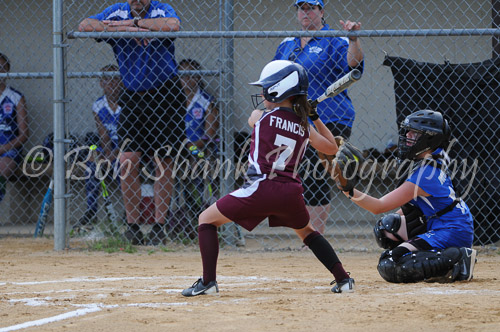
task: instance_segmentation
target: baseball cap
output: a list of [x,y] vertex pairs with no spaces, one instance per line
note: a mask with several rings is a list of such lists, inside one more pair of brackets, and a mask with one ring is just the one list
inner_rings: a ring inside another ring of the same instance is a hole
[[295,7],[299,7],[299,4],[306,3],[312,6],[316,5],[321,7],[322,9],[324,6],[323,0],[297,0],[294,5]]

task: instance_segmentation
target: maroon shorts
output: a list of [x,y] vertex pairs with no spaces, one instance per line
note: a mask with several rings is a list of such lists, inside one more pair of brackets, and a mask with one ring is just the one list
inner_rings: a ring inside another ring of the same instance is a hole
[[217,207],[222,214],[250,232],[266,218],[269,218],[269,226],[274,227],[282,226],[297,229],[305,228],[309,221],[309,215],[304,202],[302,184],[295,182],[281,182],[265,179],[259,179],[250,185],[239,189],[223,197],[216,202]]

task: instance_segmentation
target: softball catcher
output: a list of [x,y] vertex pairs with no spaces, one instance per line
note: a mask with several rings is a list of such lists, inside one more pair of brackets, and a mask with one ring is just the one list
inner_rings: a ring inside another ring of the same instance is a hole
[[397,213],[388,214],[376,222],[374,229],[375,237],[379,246],[385,249],[380,258],[378,268],[380,275],[387,281],[397,283],[406,283],[422,281],[452,282],[458,280],[472,280],[477,251],[471,248],[473,239],[473,219],[468,206],[456,192],[448,169],[449,159],[444,149],[450,144],[450,127],[441,113],[430,110],[420,110],[410,115],[401,123],[398,147],[400,167],[406,167],[406,173],[396,189],[381,198],[376,198],[354,189],[356,181],[357,150],[341,147],[336,156],[335,176],[337,180],[337,186],[357,205],[375,214],[387,212],[399,207]]

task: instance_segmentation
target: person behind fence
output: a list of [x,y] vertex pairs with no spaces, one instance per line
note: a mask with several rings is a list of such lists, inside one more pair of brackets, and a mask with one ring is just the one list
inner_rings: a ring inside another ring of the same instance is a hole
[[[201,150],[205,148],[205,145],[216,138],[218,126],[218,111],[215,102],[215,98],[206,91],[200,74],[192,73],[184,73],[180,77],[186,99],[186,112],[185,121],[186,137],[188,141],[188,149],[192,144]],[[186,71],[197,71],[201,70],[201,65],[196,60],[190,59],[184,59],[179,62],[179,70]]]
[[[447,121],[440,112],[429,110],[421,110],[408,115],[400,126],[398,149],[398,154],[402,164],[398,167],[408,167],[397,188],[381,198],[376,198],[353,188],[355,181],[341,188],[348,197],[359,206],[375,214],[387,212],[399,207],[398,212],[388,214],[376,222],[374,229],[375,237],[378,245],[385,249],[380,258],[378,265],[378,270],[383,279],[389,282],[402,283],[425,281],[449,282],[472,279],[476,256],[476,250],[471,248],[473,239],[473,218],[467,205],[456,190],[449,167],[450,161],[445,150],[450,144],[450,128]],[[347,160],[341,149],[337,155],[337,161],[346,162]],[[350,179],[355,179],[356,169]]]
[[[86,163],[87,171],[85,183],[87,206],[86,210],[83,215],[73,229],[78,232],[92,230],[96,218],[98,207],[98,202],[101,190],[100,183],[100,178],[105,175],[96,173],[96,156],[101,159],[102,171],[107,172],[109,176],[113,176],[118,165],[119,146],[117,129],[121,108],[118,104],[123,85],[119,76],[102,76],[98,82],[104,94],[93,103],[92,109],[97,130],[97,134],[92,132],[87,134],[85,140],[86,146],[97,145],[97,155],[92,153],[89,159]],[[120,69],[115,65],[106,65],[99,70],[104,73],[109,72],[116,72]],[[115,178],[119,181],[119,176]]]
[[[253,97],[255,109],[263,102],[265,110],[254,109],[248,120],[249,125],[253,128],[246,182],[241,188],[223,197],[200,214],[199,219],[199,243],[203,268],[203,276],[190,287],[182,291],[183,296],[192,296],[217,293],[216,268],[219,248],[217,227],[232,221],[250,231],[267,218],[271,227],[282,226],[292,228],[320,261],[334,276],[336,284],[331,291],[337,293],[354,291],[354,281],[344,269],[332,246],[311,224],[304,200],[300,176],[296,170],[303,156],[303,152],[309,141],[314,148],[328,154],[335,154],[338,148],[334,138],[307,100],[308,82],[307,74],[301,65],[285,60],[277,60],[269,63],[263,68],[259,80],[250,84],[261,88],[261,92]],[[308,116],[313,121],[315,128],[308,123]]]
[[[160,245],[165,242],[164,226],[169,206],[173,186],[172,181],[173,158],[184,138],[185,97],[178,76],[178,67],[175,58],[174,40],[170,38],[107,38],[106,42],[111,45],[118,63],[124,87],[120,100],[121,111],[118,131],[121,153],[120,162],[121,172],[120,176],[128,227],[124,235],[133,245],[142,244]],[[114,4],[98,14],[85,19],[79,25],[79,31],[118,31],[137,32],[160,31],[175,32],[180,30],[180,20],[172,6],[157,1],[143,0],[129,0],[125,3]],[[141,182],[140,175],[140,160],[143,155],[155,155],[156,168],[154,178],[155,222],[146,240],[138,223],[140,219]]]
[[[26,100],[22,93],[7,85],[5,77],[0,77],[0,203],[3,199],[5,194],[5,188],[7,179],[12,175],[22,160],[22,150],[23,144],[27,141],[29,134]],[[10,72],[10,62],[6,54],[0,53],[0,73],[6,73]]]
[[[364,63],[364,56],[359,37],[290,37],[284,39],[277,48],[274,60],[282,59],[294,61],[304,66],[308,74],[310,84],[308,94],[313,100],[323,94],[326,88],[350,71],[355,68],[363,71]],[[324,233],[325,223],[329,216],[332,195],[328,181],[329,177],[320,161],[315,150],[310,147],[306,152],[305,164],[302,176],[305,190],[304,194],[311,218],[312,223],[319,232]],[[333,98],[329,98],[318,105],[318,112],[322,120],[334,136],[350,137],[352,127],[355,117],[355,111],[351,100],[346,90]],[[297,11],[298,22],[303,31],[325,31],[332,30],[325,20],[324,2],[320,0],[297,0],[294,5]],[[341,21],[342,28],[347,31],[359,31],[361,27],[361,22]],[[311,165],[308,172],[306,165]],[[321,159],[325,160],[320,152]]]
[[[193,59],[182,59],[179,63],[179,70],[185,72],[180,75],[181,82],[186,99],[186,110],[185,121],[186,137],[187,141],[186,146],[190,151],[192,156],[191,163],[193,167],[206,158],[216,155],[217,151],[213,151],[217,146],[216,140],[218,125],[218,110],[215,103],[215,98],[206,91],[201,75],[192,71],[200,71],[201,67],[200,63]],[[183,194],[185,203],[184,207],[197,215],[210,203],[204,201],[204,192],[205,188],[203,176],[203,167],[199,167],[197,172],[191,172],[192,168],[189,169],[186,179],[182,181],[178,181],[176,185]],[[180,232],[189,237],[196,236],[195,230],[191,229],[190,225],[178,225],[183,220],[177,220],[174,215],[170,223],[174,222],[174,225],[170,225],[170,232],[173,236]]]

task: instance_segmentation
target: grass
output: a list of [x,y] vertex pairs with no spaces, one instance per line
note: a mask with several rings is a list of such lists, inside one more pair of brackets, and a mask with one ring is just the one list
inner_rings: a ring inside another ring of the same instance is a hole
[[107,237],[105,238],[91,241],[87,243],[89,250],[94,251],[103,251],[107,253],[124,252],[132,254],[138,252],[137,248],[133,246],[130,242],[126,241],[120,237]]
[[[88,241],[87,244],[88,250],[93,251],[102,251],[107,253],[124,252],[132,254],[139,252],[138,248],[127,241],[121,236],[110,236],[104,238]],[[158,251],[163,252],[174,252],[175,250],[162,245],[154,248],[147,248],[147,255],[151,255]]]

